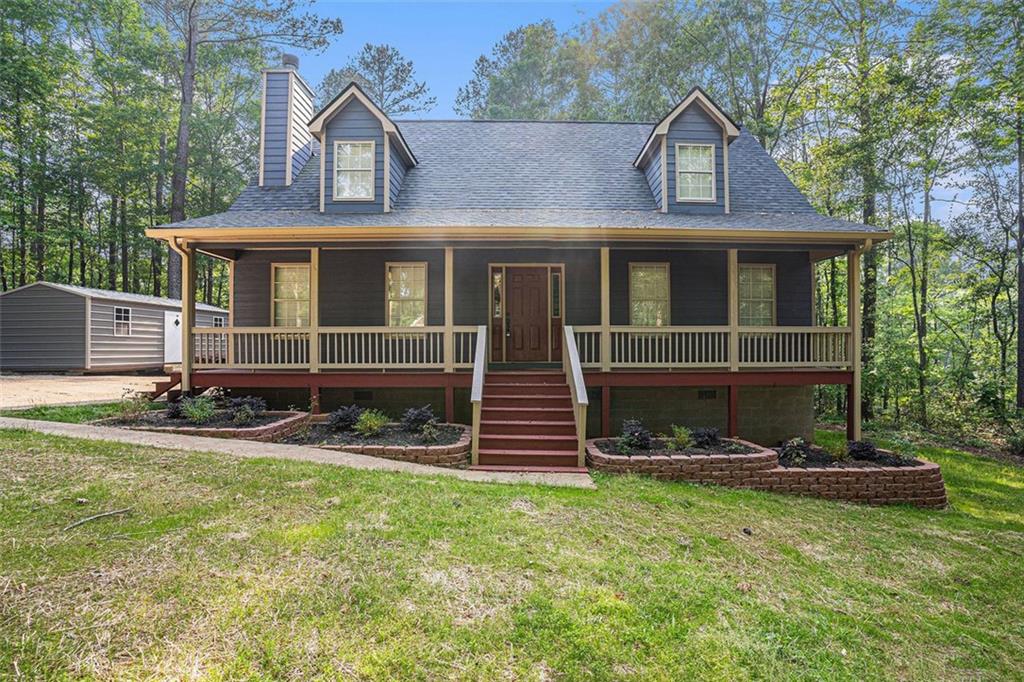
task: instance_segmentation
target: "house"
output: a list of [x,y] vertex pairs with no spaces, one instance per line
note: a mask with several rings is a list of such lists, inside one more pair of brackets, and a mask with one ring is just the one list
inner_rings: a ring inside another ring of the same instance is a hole
[[[0,371],[116,371],[161,369],[166,362],[180,362],[181,336],[181,304],[179,300],[47,282],[36,282],[0,294]],[[196,303],[194,313],[197,324],[207,327],[227,328],[229,315],[225,309]]]
[[[227,212],[162,226],[148,232],[182,254],[187,301],[193,297],[195,253],[207,253],[230,263],[232,327],[204,328],[185,310],[183,391],[220,385],[326,411],[353,401],[391,411],[430,401],[449,420],[474,424],[474,462],[489,466],[580,464],[584,437],[618,432],[622,420],[636,416],[658,431],[673,423],[713,427],[763,443],[812,433],[814,385],[838,384],[850,391],[849,436],[859,438],[860,346],[856,305],[844,327],[815,326],[813,277],[816,262],[841,255],[857,273],[862,253],[892,235],[879,229],[819,215],[759,145],[698,87],[657,123],[439,120],[392,120],[354,83],[315,113],[312,92],[287,57],[284,66],[265,71],[258,175]],[[849,289],[852,300],[860,300],[856,276]]]

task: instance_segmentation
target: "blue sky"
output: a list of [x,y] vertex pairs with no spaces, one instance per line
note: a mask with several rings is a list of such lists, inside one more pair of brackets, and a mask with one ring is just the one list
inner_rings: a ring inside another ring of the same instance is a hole
[[474,62],[480,54],[489,54],[494,44],[508,31],[522,24],[551,19],[561,31],[570,29],[586,18],[593,17],[611,2],[552,2],[317,2],[312,8],[317,14],[339,17],[344,21],[345,32],[320,55],[295,49],[300,58],[300,73],[314,89],[328,70],[341,66],[366,43],[387,43],[399,49],[407,59],[413,59],[418,79],[426,81],[437,101],[436,108],[420,117],[433,118],[455,118],[453,106],[457,90],[470,79]]

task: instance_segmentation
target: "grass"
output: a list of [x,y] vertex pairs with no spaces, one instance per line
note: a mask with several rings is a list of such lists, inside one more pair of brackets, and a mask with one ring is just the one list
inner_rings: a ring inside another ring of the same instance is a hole
[[[83,423],[119,415],[121,402],[111,402],[107,403],[82,404],[74,405],[42,405],[24,409],[0,411],[0,416],[48,421],[72,423]],[[162,409],[167,406],[161,402],[153,402],[149,404],[148,409]]]
[[[598,491],[484,484],[273,460],[248,460],[61,438],[8,429],[0,436],[0,677],[122,679],[156,678],[433,679],[850,679],[1011,679],[1024,677],[1024,469],[949,450],[927,449],[919,454],[943,465],[953,508],[946,511],[866,507],[630,477],[597,476]],[[76,519],[126,506],[133,512],[61,530]]]

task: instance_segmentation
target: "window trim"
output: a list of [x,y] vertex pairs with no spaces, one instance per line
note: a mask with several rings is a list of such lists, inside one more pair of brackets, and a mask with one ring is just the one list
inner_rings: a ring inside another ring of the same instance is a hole
[[[275,290],[276,272],[278,268],[301,268],[305,269],[307,277],[307,288],[308,292],[307,296],[311,296],[311,270],[310,263],[306,262],[272,262],[270,265],[270,315],[269,326],[274,327],[279,327],[283,329],[303,329],[309,327],[278,325],[276,322],[276,307],[277,299],[275,295]],[[311,298],[305,299],[293,299],[298,301],[305,300],[311,307],[312,303]]]
[[[131,307],[125,306],[113,306],[113,316],[112,320],[113,324],[112,332],[114,337],[129,337],[133,335],[133,312]],[[127,333],[118,333],[118,323],[127,323]],[[127,320],[118,320],[118,311],[127,311]]]
[[225,318],[221,316],[214,316],[212,319],[212,326],[215,328],[223,328],[227,327]]
[[[338,202],[374,202],[376,198],[376,140],[335,140],[333,145],[332,172],[332,200]],[[339,156],[338,151],[339,146],[345,144],[370,144],[370,166],[369,170],[371,177],[371,191],[369,197],[343,197],[339,196],[337,191],[338,161]]]
[[[386,261],[384,271],[384,292],[385,296],[384,307],[385,326],[389,328],[401,329],[414,328],[417,327],[399,327],[391,325],[390,306],[392,300],[390,296],[389,279],[390,271],[392,267],[399,267],[422,266],[424,274],[423,305],[423,327],[428,327],[429,285],[429,263],[426,261]],[[398,300],[417,300],[415,299],[395,299]]]
[[[717,203],[717,192],[716,143],[702,143],[676,142],[675,147],[674,168],[676,196],[676,203],[694,203],[713,204]],[[681,189],[680,174],[685,173],[693,173],[710,174],[712,191],[711,198],[687,198],[682,196]],[[698,147],[711,149],[711,171],[681,171],[679,161],[681,147]]]
[[671,326],[671,312],[672,290],[671,267],[669,262],[662,262],[632,261],[629,264],[628,281],[628,301],[630,326],[642,326],[636,324],[634,320],[633,281],[632,274],[635,267],[660,267],[665,270],[667,282],[666,303],[666,318],[665,323],[659,326],[666,327]]
[[772,317],[770,325],[752,325],[739,322],[739,326],[744,327],[773,327],[778,326],[778,300],[777,269],[775,263],[738,263],[736,275],[737,277],[736,287],[737,295],[736,299],[737,311],[737,319],[738,321],[740,312],[739,308],[741,304],[740,276],[742,269],[754,269],[769,270],[771,274],[772,286],[772,305],[771,307]]

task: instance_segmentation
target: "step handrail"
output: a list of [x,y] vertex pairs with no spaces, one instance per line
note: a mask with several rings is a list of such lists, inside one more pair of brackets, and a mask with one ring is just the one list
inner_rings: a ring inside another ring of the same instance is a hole
[[478,325],[477,330],[474,358],[471,393],[472,417],[471,464],[475,466],[479,464],[479,441],[483,388],[486,364],[487,332],[487,325]]
[[588,398],[573,327],[569,324],[563,328],[564,336],[562,345],[563,351],[563,367],[570,390],[572,401],[577,440],[577,466],[581,467],[585,466],[585,452]]

